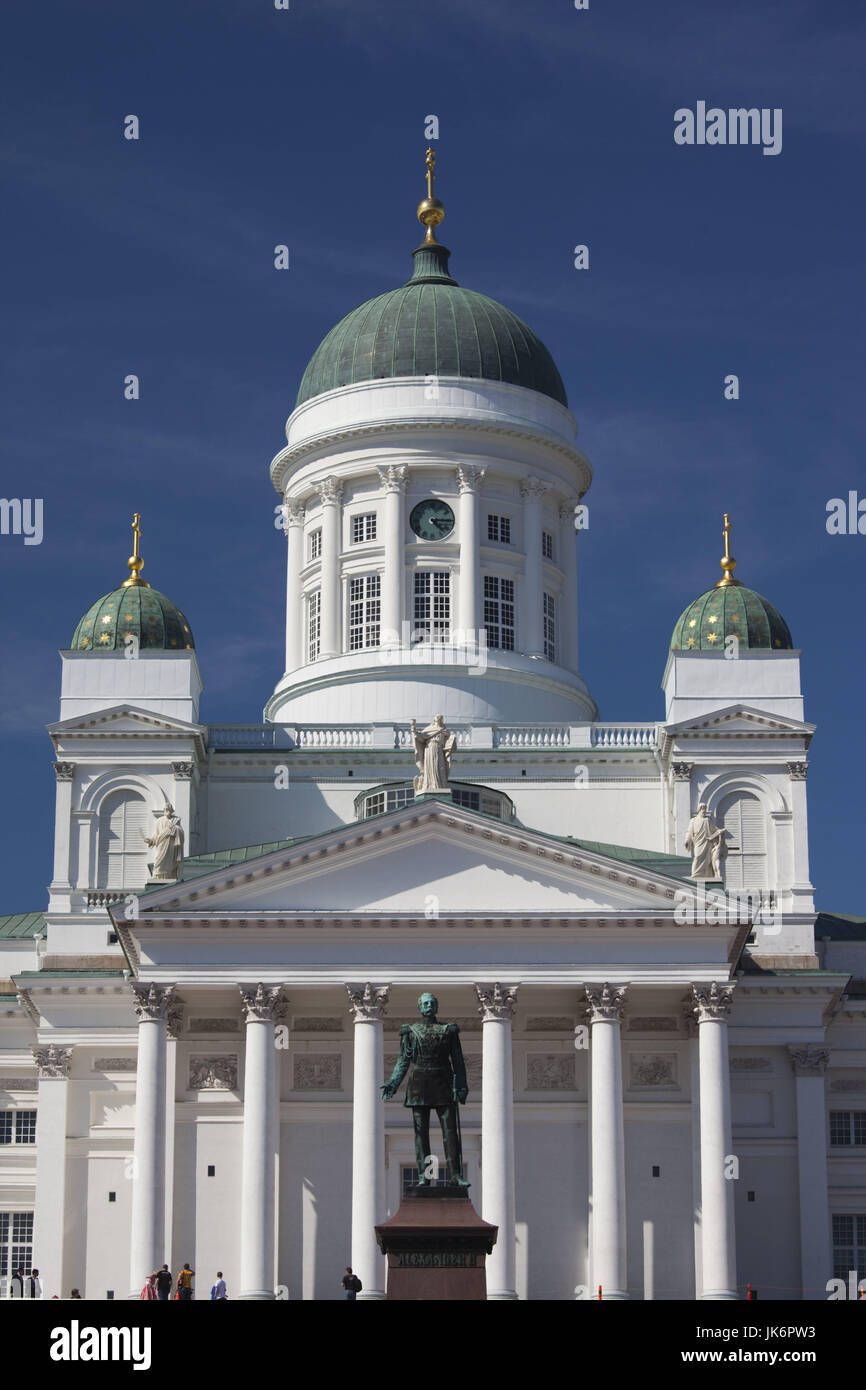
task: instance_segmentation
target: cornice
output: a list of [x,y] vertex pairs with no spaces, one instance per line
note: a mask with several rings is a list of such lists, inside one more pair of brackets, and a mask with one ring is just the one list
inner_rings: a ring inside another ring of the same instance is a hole
[[270,469],[272,482],[277,492],[284,495],[288,481],[287,476],[299,459],[329,446],[354,440],[360,441],[397,433],[469,433],[494,437],[507,437],[531,441],[560,455],[578,468],[583,486],[580,495],[584,495],[593,478],[590,463],[579,449],[529,426],[493,424],[466,418],[431,418],[406,415],[392,417],[385,420],[350,425],[309,436],[294,446],[288,445],[274,457]]

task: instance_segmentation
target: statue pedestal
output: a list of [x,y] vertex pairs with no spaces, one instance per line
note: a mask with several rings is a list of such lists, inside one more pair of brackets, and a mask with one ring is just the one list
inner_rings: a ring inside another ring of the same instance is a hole
[[395,1216],[375,1229],[377,1242],[388,1260],[386,1299],[402,1301],[486,1300],[485,1261],[497,1238],[499,1228],[482,1220],[475,1211],[469,1199],[467,1189],[454,1185],[414,1187],[405,1195]]

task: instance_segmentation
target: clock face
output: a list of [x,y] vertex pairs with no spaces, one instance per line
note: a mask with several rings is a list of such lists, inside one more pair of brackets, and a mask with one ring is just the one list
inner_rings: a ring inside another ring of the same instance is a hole
[[439,499],[427,499],[415,505],[410,515],[410,525],[413,531],[419,538],[430,541],[444,539],[453,531],[455,523],[454,513],[447,503]]

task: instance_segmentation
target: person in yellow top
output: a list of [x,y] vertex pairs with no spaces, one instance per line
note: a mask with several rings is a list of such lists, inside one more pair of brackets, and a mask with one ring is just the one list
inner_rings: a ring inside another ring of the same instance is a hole
[[191,1269],[188,1263],[185,1263],[182,1270],[177,1274],[177,1296],[180,1301],[191,1301],[193,1297],[192,1281],[196,1271]]

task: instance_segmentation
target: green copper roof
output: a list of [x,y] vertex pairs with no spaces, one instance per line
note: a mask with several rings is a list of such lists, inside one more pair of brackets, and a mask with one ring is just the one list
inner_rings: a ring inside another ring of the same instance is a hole
[[0,939],[15,939],[42,936],[46,935],[46,926],[43,912],[29,912],[4,916],[0,916]]
[[184,615],[171,600],[151,587],[141,584],[126,588],[122,586],[101,598],[85,613],[75,630],[71,644],[71,650],[103,651],[124,650],[128,632],[138,637],[141,650],[191,650],[195,647],[193,636]]
[[675,626],[670,647],[671,651],[724,651],[725,637],[736,634],[742,647],[750,649],[793,650],[793,642],[787,624],[775,608],[758,593],[736,582],[724,587],[714,587],[692,602],[684,611]]
[[532,389],[567,406],[565,387],[549,351],[531,329],[510,310],[480,293],[461,288],[448,272],[449,251],[444,246],[424,244],[414,251],[415,271],[407,284],[368,301],[348,314],[328,333],[309,362],[298,393],[296,406],[336,388],[361,382],[398,377],[457,376],[505,382]]

